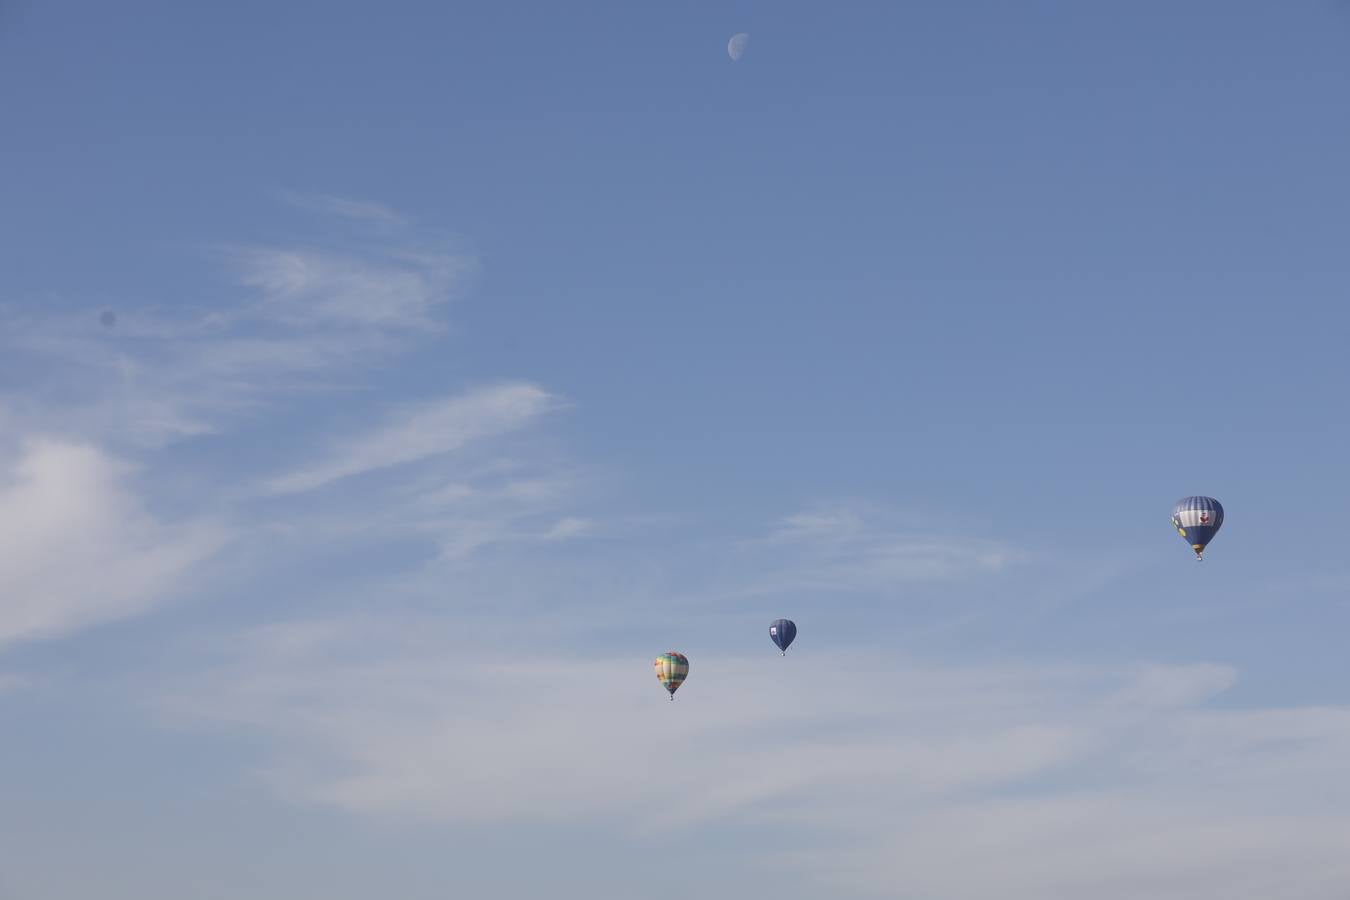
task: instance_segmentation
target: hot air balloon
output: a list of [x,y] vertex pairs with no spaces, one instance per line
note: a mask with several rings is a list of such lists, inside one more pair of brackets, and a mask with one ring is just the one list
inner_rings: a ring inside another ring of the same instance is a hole
[[677,652],[669,651],[656,658],[654,662],[654,666],[657,678],[670,694],[670,698],[673,702],[675,692],[684,681],[687,676],[689,666],[687,657]]
[[1198,560],[1203,560],[1203,551],[1219,530],[1224,520],[1223,507],[1216,499],[1204,496],[1189,496],[1178,501],[1174,509],[1171,521],[1181,535],[1191,546]]
[[791,620],[779,619],[771,623],[769,627],[769,632],[771,639],[784,655],[789,646],[795,638],[797,630],[796,626]]

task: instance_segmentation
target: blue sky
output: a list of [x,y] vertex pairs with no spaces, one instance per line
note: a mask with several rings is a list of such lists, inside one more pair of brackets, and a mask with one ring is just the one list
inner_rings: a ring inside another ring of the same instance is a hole
[[[627,897],[655,886],[714,897],[1065,898],[1339,898],[1350,879],[1344,762],[1350,752],[1346,450],[1350,12],[1341,3],[466,3],[0,4],[0,710],[7,738],[0,750],[0,900],[235,898]],[[1229,518],[1201,566],[1166,522],[1175,499],[1196,492],[1221,498]],[[690,656],[690,680],[668,704],[649,663],[668,648]],[[768,642],[767,622],[785,615],[801,628],[786,660]],[[725,45],[739,31],[752,37],[737,63]]]

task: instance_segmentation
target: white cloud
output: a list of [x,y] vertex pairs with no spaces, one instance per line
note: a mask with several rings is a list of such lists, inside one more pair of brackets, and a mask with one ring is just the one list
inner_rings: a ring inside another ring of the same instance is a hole
[[288,192],[284,196],[294,206],[327,215],[340,217],[382,228],[392,228],[406,225],[408,221],[406,217],[387,206],[375,202],[358,200],[331,195]]
[[[350,389],[364,367],[445,331],[442,312],[474,265],[472,258],[440,242],[431,245],[413,236],[373,239],[368,234],[356,250],[339,243],[320,247],[272,246],[237,248],[224,255],[237,285],[236,296],[211,303],[209,310],[181,302],[169,314],[127,304],[117,309],[115,327],[101,325],[97,308],[79,314],[9,313],[0,324],[0,345],[27,376],[41,371],[42,377],[9,397],[13,415],[22,419],[28,430],[67,434],[72,427],[104,439],[154,446],[222,430],[239,419],[313,389]],[[358,213],[374,215],[382,208],[329,198],[324,211],[350,218]]]
[[863,517],[859,512],[845,508],[831,508],[799,512],[783,519],[767,539],[772,542],[791,543],[806,541],[817,541],[838,542],[855,538],[866,531]]
[[[1287,896],[1328,899],[1347,871],[1343,847],[1350,828],[1337,768],[1350,750],[1350,709],[1207,710],[1201,703],[1234,679],[1226,667],[1149,665],[1130,670],[1032,666],[915,667],[816,654],[809,662],[691,655],[691,676],[673,704],[666,702],[645,657],[494,655],[446,619],[380,619],[278,625],[230,644],[243,650],[230,664],[183,687],[171,705],[178,715],[267,734],[274,743],[264,776],[284,795],[361,814],[465,822],[586,822],[624,829],[773,825],[791,856],[779,862],[814,882],[886,896],[976,898],[995,892],[1012,900],[1081,897]],[[1271,891],[1264,872],[1297,868],[1292,892]]]
[[747,567],[765,573],[744,584],[729,586],[723,593],[728,596],[749,596],[799,591],[876,592],[907,582],[959,580],[998,574],[1031,559],[1030,553],[1009,543],[951,531],[944,532],[939,524],[927,526],[920,522],[895,524],[880,510],[837,506],[801,511],[777,523],[765,538],[741,543],[740,550]]
[[553,398],[536,385],[516,383],[476,389],[401,412],[373,432],[344,440],[332,449],[323,460],[273,480],[268,487],[276,493],[291,493],[311,490],[350,476],[425,459],[458,449],[471,442],[503,434],[523,427],[554,406]]
[[547,540],[564,540],[584,536],[592,532],[593,524],[589,520],[578,517],[564,517],[555,523],[543,537]]
[[128,487],[129,470],[91,446],[49,440],[29,442],[6,472],[0,491],[0,608],[0,642],[60,634],[84,626],[141,613],[166,599],[188,571],[220,547],[225,538],[221,529],[201,524],[160,522],[148,512]]
[[262,311],[270,317],[290,325],[328,325],[423,329],[435,326],[432,312],[450,299],[452,290],[469,265],[467,258],[449,253],[393,253],[373,258],[296,249],[255,248],[236,251],[235,258],[242,283],[258,290]]
[[982,900],[992,895],[1015,900],[1072,900],[1086,896],[1108,900],[1211,898],[1337,900],[1350,880],[1350,857],[1345,853],[1350,821],[1344,814],[1312,813],[1289,814],[1252,805],[1237,810],[1206,795],[1154,788],[1135,792],[1110,791],[965,803],[919,816],[897,813],[902,825],[858,848],[828,855],[808,852],[784,864],[819,871],[829,888],[913,900],[938,896],[960,900]]
[[1156,665],[1144,667],[1132,682],[1112,698],[1113,702],[1126,706],[1142,706],[1151,708],[1183,707],[1196,704],[1231,688],[1236,680],[1236,673],[1231,667],[1216,665],[1196,665],[1184,667]]

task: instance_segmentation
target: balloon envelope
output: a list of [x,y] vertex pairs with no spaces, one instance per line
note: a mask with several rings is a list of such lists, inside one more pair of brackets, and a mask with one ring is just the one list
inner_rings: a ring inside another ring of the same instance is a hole
[[687,676],[689,666],[687,657],[677,652],[671,651],[657,657],[654,662],[654,666],[657,678],[670,694],[672,700],[675,692],[683,682]]
[[784,654],[795,638],[797,631],[795,624],[791,620],[779,619],[771,623],[769,627],[769,632],[771,639]]
[[1172,515],[1172,523],[1179,533],[1190,545],[1198,558],[1202,558],[1204,549],[1217,533],[1223,523],[1224,515],[1223,507],[1216,499],[1204,496],[1189,496],[1178,501]]

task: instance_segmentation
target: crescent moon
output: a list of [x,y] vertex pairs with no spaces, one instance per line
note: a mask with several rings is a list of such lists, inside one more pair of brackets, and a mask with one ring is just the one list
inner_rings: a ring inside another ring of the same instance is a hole
[[727,52],[732,61],[739,61],[744,54],[751,36],[747,33],[737,33],[729,39],[727,46]]

